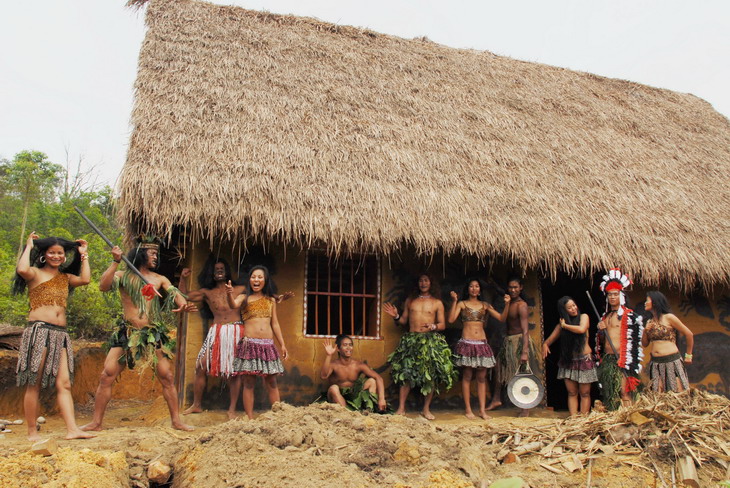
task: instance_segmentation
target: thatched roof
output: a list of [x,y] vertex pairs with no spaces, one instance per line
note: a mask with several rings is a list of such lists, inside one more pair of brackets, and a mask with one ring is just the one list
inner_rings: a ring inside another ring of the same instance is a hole
[[503,256],[525,266],[588,271],[619,265],[649,283],[727,283],[730,275],[730,122],[695,96],[504,57],[481,51],[452,49],[422,39],[410,40],[306,18],[277,15],[186,0],[151,0],[146,13],[148,30],[141,50],[130,147],[120,183],[122,217],[164,234],[181,225],[202,236],[270,239],[327,244],[334,250],[376,250],[384,253],[407,249]]

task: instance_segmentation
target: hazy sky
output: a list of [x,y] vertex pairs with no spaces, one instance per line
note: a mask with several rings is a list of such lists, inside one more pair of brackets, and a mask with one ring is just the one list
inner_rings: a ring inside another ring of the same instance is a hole
[[[239,5],[251,9],[308,16],[344,25],[353,25],[407,38],[425,36],[435,42],[454,47],[488,50],[496,54],[629,80],[700,96],[725,115],[730,117],[730,3],[726,0],[704,1],[630,1],[590,2],[574,0],[490,2],[486,0],[459,1],[401,0],[357,2],[344,0],[242,1],[214,3]],[[0,20],[0,156],[9,159],[23,149],[43,150],[55,164],[75,163],[82,157],[86,168],[96,166],[100,182],[114,184],[124,162],[130,130],[129,123],[137,58],[144,31],[143,12],[123,8],[124,0],[31,0],[4,3]]]

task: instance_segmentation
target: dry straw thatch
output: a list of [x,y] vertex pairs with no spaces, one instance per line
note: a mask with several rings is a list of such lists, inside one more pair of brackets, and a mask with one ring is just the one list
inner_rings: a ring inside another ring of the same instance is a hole
[[480,256],[500,255],[527,267],[589,271],[619,265],[646,283],[728,283],[730,274],[730,176],[730,122],[697,97],[618,80],[497,56],[488,52],[452,49],[422,39],[408,40],[306,18],[270,14],[185,0],[151,0],[146,13],[148,30],[140,55],[130,147],[121,180],[121,217],[167,236],[176,225],[208,238],[277,239],[303,244],[324,243],[336,252],[361,250],[465,253]]

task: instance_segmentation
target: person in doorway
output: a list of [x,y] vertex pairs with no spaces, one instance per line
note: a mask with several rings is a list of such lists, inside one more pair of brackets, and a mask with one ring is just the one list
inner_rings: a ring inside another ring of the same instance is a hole
[[565,385],[568,392],[568,408],[571,416],[590,413],[591,404],[591,385],[598,380],[596,366],[588,340],[589,318],[587,314],[581,314],[575,301],[570,296],[564,296],[559,300],[557,305],[560,316],[560,322],[543,344],[543,358],[547,357],[550,352],[550,346],[560,337],[560,357],[557,379],[564,379]]

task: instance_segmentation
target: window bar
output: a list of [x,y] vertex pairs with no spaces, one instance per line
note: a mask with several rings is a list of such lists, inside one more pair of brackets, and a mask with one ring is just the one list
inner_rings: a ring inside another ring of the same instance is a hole
[[[315,321],[314,334],[319,336],[319,308],[318,304],[319,298],[319,294],[315,294]],[[319,290],[319,255],[315,253],[315,267],[316,271],[315,284],[315,291],[318,292]]]
[[[332,296],[328,295],[327,300],[327,335],[331,335],[331,297]],[[328,258],[327,282],[328,281],[327,285],[327,289],[328,293],[331,293],[331,271],[330,262]]]
[[343,267],[340,263],[339,268],[339,294],[340,292],[339,299],[339,333],[342,334],[343,332],[343,314],[342,310],[343,302],[342,292],[343,292],[342,288],[343,274]]
[[[351,335],[355,336],[355,323],[354,312],[355,300],[354,296],[350,296],[350,308],[351,312],[350,323],[350,331]],[[350,293],[354,294],[355,291],[354,286],[354,260],[350,260],[350,271],[351,275],[350,286]]]

